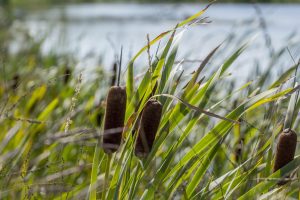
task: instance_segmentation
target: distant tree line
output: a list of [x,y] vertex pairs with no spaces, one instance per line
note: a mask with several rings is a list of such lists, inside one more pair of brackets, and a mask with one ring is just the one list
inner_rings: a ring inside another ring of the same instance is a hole
[[[59,0],[0,0],[0,6],[13,5],[25,5],[36,4],[34,5],[43,4],[54,4],[81,3],[87,3],[104,2],[108,3],[109,2],[115,3],[122,2],[131,2],[150,3],[175,3],[173,2],[181,3],[196,2],[200,2],[204,3],[209,1],[205,0],[207,1],[197,0],[63,0],[65,1]],[[249,0],[220,0],[217,2],[222,3],[251,3],[255,2],[260,3],[300,3],[300,0]]]

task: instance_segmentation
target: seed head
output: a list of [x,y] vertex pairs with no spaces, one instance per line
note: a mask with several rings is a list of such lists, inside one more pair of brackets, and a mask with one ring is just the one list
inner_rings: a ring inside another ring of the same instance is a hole
[[158,129],[162,113],[162,106],[160,102],[156,100],[152,99],[151,98],[146,104],[142,112],[140,124],[139,125],[138,134],[135,147],[135,155],[138,157],[143,158],[147,156],[151,150],[153,145],[154,140]]
[[[277,146],[276,153],[275,162],[273,170],[274,172],[278,170],[283,167],[294,159],[295,152],[297,143],[297,135],[294,131],[290,129],[286,129],[280,134]],[[282,181],[277,184],[282,185],[287,183]]]
[[114,86],[112,87],[111,87],[108,93],[106,107],[105,120],[104,125],[103,144],[103,148],[106,154],[107,153],[112,153],[116,151],[120,145],[124,126],[124,122],[126,109],[126,90],[124,87]]

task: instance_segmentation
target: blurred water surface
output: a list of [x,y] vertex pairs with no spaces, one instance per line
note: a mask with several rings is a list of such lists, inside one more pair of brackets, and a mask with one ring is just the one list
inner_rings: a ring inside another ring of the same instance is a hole
[[[187,17],[194,14],[204,8],[204,4],[80,4],[78,5],[56,6],[46,9],[37,10],[26,13],[25,18],[16,22],[18,26],[21,25],[27,27],[32,38],[45,38],[42,47],[43,53],[54,52],[60,54],[66,53],[71,54],[80,61],[82,66],[94,65],[101,60],[105,66],[111,66],[114,56],[123,44],[125,61],[147,43],[146,37],[148,33],[152,39],[162,32],[170,29]],[[267,62],[266,58],[270,57],[270,48],[277,50],[290,45],[294,53],[298,51],[297,46],[292,45],[298,43],[300,27],[300,4],[278,4],[258,5],[259,11],[251,4],[217,4],[210,7],[204,15],[212,23],[190,27],[186,30],[180,43],[179,59],[195,60],[201,59],[214,47],[222,42],[231,35],[234,39],[230,45],[224,47],[229,53],[245,40],[255,36],[256,38],[251,44],[246,54],[239,59],[239,67],[245,69],[251,68],[255,65],[254,61],[260,62],[263,69]],[[291,60],[287,59],[278,65],[285,66],[290,66]],[[11,46],[12,51],[16,50],[20,41],[16,41]],[[186,68],[197,65],[197,63],[189,63]],[[144,63],[143,57],[137,63]],[[238,72],[237,76],[244,76]],[[267,27],[262,27],[264,22]],[[271,40],[266,42],[266,37]]]

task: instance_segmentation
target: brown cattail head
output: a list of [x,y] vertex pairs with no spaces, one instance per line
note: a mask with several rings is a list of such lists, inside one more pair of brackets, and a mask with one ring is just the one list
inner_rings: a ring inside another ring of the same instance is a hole
[[20,76],[17,74],[15,74],[13,78],[12,84],[11,88],[14,90],[16,90],[18,88],[20,80]]
[[66,67],[64,71],[64,80],[63,81],[65,85],[69,82],[71,75],[72,72],[70,68],[68,67]]
[[[294,131],[290,129],[286,129],[280,134],[277,146],[276,153],[274,168],[273,170],[274,172],[278,170],[287,164],[294,159],[295,152],[297,143],[297,135]],[[286,183],[282,181],[277,184],[281,185]]]
[[[238,141],[235,146],[234,155],[235,161],[238,162],[241,160],[243,151],[244,142],[244,138],[242,136]],[[240,123],[240,120],[239,121]]]
[[124,124],[125,115],[126,109],[126,90],[124,87],[114,86],[112,87],[111,87],[108,93],[106,105],[105,121],[104,125],[103,146],[105,153],[112,153],[116,151],[120,145],[121,141]]
[[152,99],[150,99],[146,104],[142,112],[140,124],[139,125],[138,134],[135,147],[135,155],[138,157],[143,158],[147,156],[151,150],[159,125],[162,113],[162,106],[160,102],[156,100]]

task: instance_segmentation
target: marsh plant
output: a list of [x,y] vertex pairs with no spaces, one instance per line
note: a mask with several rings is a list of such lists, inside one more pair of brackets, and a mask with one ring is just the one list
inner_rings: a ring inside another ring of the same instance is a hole
[[[298,113],[300,105],[298,98],[299,87],[295,81],[298,77],[297,72],[299,64],[293,52],[298,43],[288,43],[292,53],[290,57],[283,57],[286,47],[275,49],[273,55],[264,59],[269,67],[265,70],[257,70],[244,80],[236,81],[235,75],[240,72],[232,67],[251,45],[252,37],[245,35],[239,37],[230,35],[226,41],[210,50],[206,49],[207,54],[191,74],[183,68],[184,60],[178,60],[178,49],[182,36],[187,29],[206,22],[202,15],[209,6],[149,41],[140,41],[145,45],[130,61],[123,69],[116,86],[116,65],[113,73],[105,71],[103,66],[98,66],[91,76],[75,68],[70,61],[69,56],[43,55],[39,53],[40,45],[32,44],[32,48],[1,60],[0,91],[0,199],[181,199],[269,199],[281,196],[297,200],[299,193],[299,170],[300,158],[297,150],[299,127],[299,118]],[[290,66],[286,64],[280,74],[271,73],[271,68],[282,59],[289,60]],[[148,59],[146,68],[136,64],[136,60],[145,54]],[[233,48],[228,48],[236,38]],[[142,75],[136,73],[137,69],[143,72]]]

